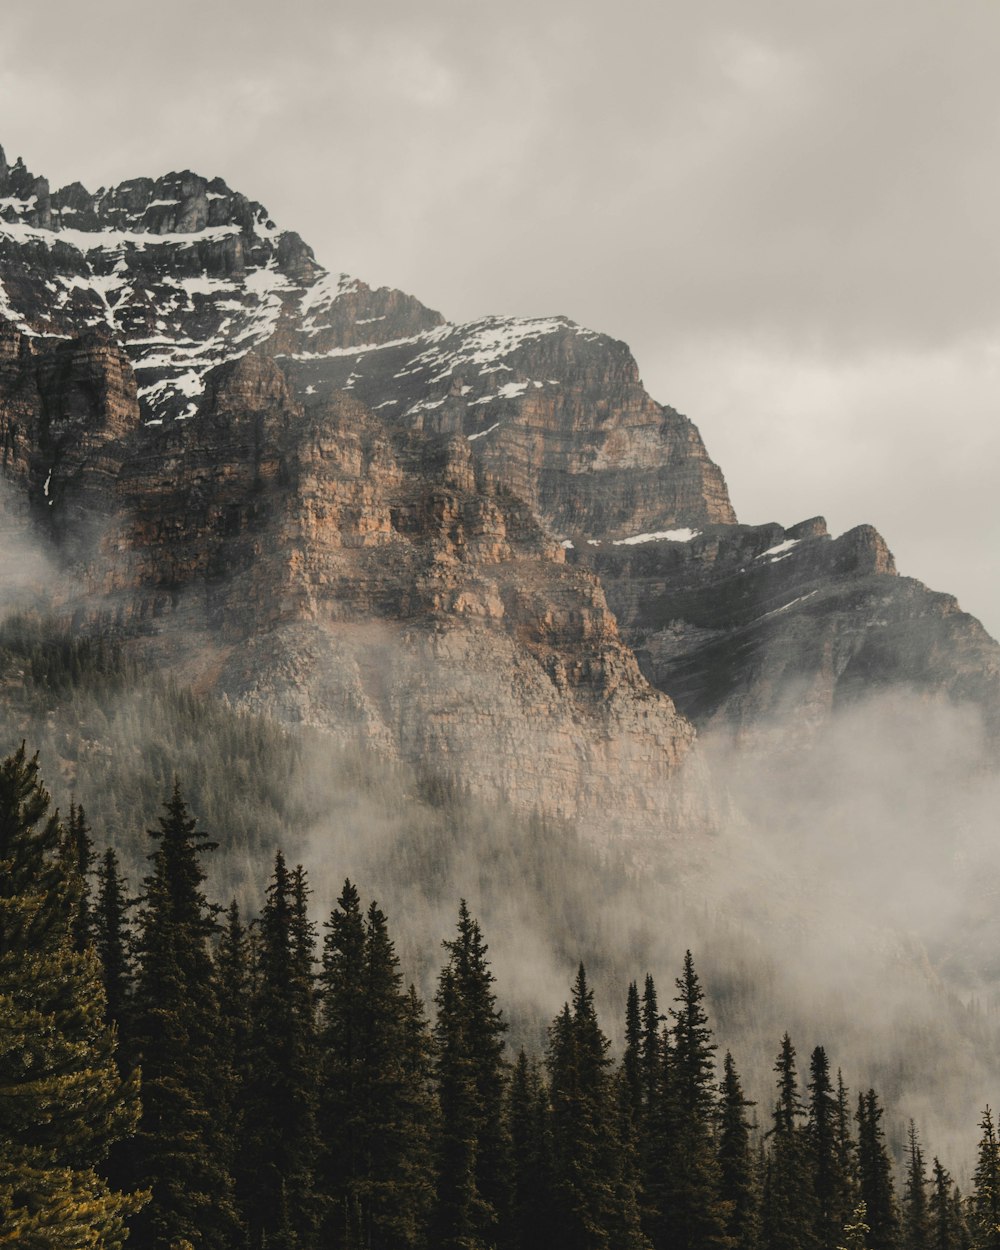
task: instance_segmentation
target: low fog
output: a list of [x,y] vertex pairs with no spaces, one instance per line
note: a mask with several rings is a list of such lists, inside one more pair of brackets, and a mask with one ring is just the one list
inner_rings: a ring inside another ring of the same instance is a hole
[[[436,783],[432,769],[416,770],[317,730],[291,731],[218,702],[193,699],[155,674],[104,679],[92,690],[39,688],[29,701],[10,666],[2,713],[7,742],[41,748],[42,775],[64,810],[72,795],[86,804],[97,844],[118,843],[132,886],[138,890],[150,848],[143,831],[155,822],[174,770],[181,777],[200,825],[221,844],[209,868],[212,895],[224,905],[235,893],[248,916],[259,908],[277,847],[308,870],[315,920],[322,926],[347,877],[385,909],[406,976],[432,1001],[444,940],[452,935],[461,897],[483,924],[501,1003],[511,1024],[509,1044],[543,1052],[547,1026],[565,1001],[579,959],[586,963],[605,1030],[620,1047],[627,982],[652,973],[665,1011],[688,947],[707,991],[720,1052],[731,1049],[765,1128],[773,1094],[772,1064],[786,1029],[796,1046],[803,1087],[811,1048],[822,1043],[854,1093],[873,1084],[888,1105],[886,1131],[898,1151],[911,1115],[930,1154],[938,1154],[960,1181],[969,1172],[981,1109],[1000,1095],[1000,1002],[996,989],[1000,960],[1000,844],[995,833],[1000,785],[995,753],[976,708],[898,689],[841,708],[806,738],[794,723],[763,726],[754,745],[738,749],[723,735],[705,735],[698,747],[720,823],[713,833],[645,830],[641,864],[630,860],[634,842],[590,835]],[[0,558],[1,612],[8,624],[56,586],[64,602],[69,583],[16,517],[8,516]]]

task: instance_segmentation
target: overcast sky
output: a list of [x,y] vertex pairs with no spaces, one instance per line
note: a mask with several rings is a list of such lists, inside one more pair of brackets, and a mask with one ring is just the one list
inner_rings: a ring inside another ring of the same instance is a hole
[[453,320],[491,313],[564,314],[630,343],[651,394],[692,416],[726,475],[741,520],[791,523],[821,512],[836,533],[865,520],[884,533],[902,571],[950,593],[1000,636],[1000,512],[998,506],[1000,359],[1000,0],[662,0],[646,3],[317,0],[171,0],[53,0],[0,14],[0,145],[58,186],[77,179],[89,187],[190,167],[265,202],[279,226],[298,230],[328,267],[409,291]]

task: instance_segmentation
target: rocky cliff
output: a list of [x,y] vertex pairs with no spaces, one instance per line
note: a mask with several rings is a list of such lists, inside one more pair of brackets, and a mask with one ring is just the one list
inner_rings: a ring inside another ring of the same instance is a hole
[[877,682],[903,683],[996,702],[998,647],[949,600],[897,575],[884,542],[866,526],[833,540],[818,520],[791,528],[738,526],[722,478],[689,420],[647,396],[627,347],[560,317],[528,320],[494,317],[456,326],[403,293],[328,274],[297,235],[277,229],[264,208],[216,180],[182,172],[90,193],[78,184],[56,192],[0,151],[0,430],[3,446],[5,526],[44,535],[63,571],[53,595],[82,628],[114,630],[187,683],[402,757],[481,790],[639,839],[703,832],[714,824],[693,725],[725,726],[747,740],[789,708],[800,727]]

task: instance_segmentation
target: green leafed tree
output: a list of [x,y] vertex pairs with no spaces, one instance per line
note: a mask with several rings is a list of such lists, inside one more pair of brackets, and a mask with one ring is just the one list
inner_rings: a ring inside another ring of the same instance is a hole
[[111,1145],[132,1132],[138,1111],[136,1085],[121,1078],[114,1060],[114,1036],[105,1019],[105,1001],[97,958],[91,946],[79,944],[81,885],[74,857],[62,853],[66,842],[56,815],[49,815],[49,797],[39,779],[37,757],[29,759],[23,746],[0,763],[0,1243],[40,1250],[116,1250],[127,1238],[126,1220],[142,1206],[143,1196],[113,1190],[99,1173]]

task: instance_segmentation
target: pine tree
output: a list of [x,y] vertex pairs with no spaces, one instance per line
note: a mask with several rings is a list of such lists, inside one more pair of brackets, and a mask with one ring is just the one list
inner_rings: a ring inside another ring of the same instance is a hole
[[305,911],[305,884],[303,875],[292,876],[279,850],[259,924],[255,997],[252,1012],[250,1051],[245,1102],[246,1164],[253,1182],[244,1202],[250,1246],[262,1250],[309,1250],[318,1244],[320,1215],[315,1176],[319,1147],[316,1119],[314,1002],[310,950],[310,926]]
[[928,1180],[926,1176],[923,1155],[914,1123],[911,1118],[908,1135],[906,1179],[902,1203],[902,1250],[930,1250],[930,1231],[927,1194]]
[[438,980],[436,1033],[438,1085],[442,1121],[439,1149],[437,1193],[433,1225],[434,1242],[442,1250],[469,1250],[493,1244],[499,1235],[501,1217],[507,1206],[504,1167],[506,1148],[503,1136],[503,1037],[507,1027],[496,1005],[493,976],[486,958],[487,949],[479,926],[461,900],[456,938],[444,943],[449,958]]
[[990,1109],[987,1105],[980,1123],[981,1133],[970,1201],[970,1232],[975,1250],[1000,1250],[1000,1147]]
[[892,1167],[885,1144],[884,1133],[881,1124],[883,1113],[874,1090],[870,1088],[866,1095],[860,1095],[856,1119],[858,1124],[858,1172],[861,1197],[866,1206],[866,1216],[870,1229],[869,1239],[872,1250],[897,1250],[900,1238],[900,1222],[893,1184]]
[[209,947],[216,929],[214,913],[201,889],[205,878],[199,856],[216,845],[198,833],[176,782],[157,829],[148,831],[156,844],[150,873],[145,879],[139,920],[138,963],[132,1027],[132,1051],[142,1070],[143,1110],[133,1152],[136,1179],[152,1190],[152,1200],[137,1221],[135,1239],[146,1250],[168,1250],[187,1240],[202,1250],[228,1250],[237,1237],[239,1226],[222,1137],[224,1081],[220,1071],[218,1045],[220,1023],[215,977]]
[[759,1201],[754,1153],[752,1148],[750,1123],[747,1117],[747,1109],[757,1104],[746,1098],[731,1054],[727,1051],[724,1059],[723,1080],[720,1086],[718,1153],[720,1179],[719,1194],[729,1210],[726,1229],[735,1250],[756,1250],[759,1238]]
[[89,880],[94,864],[93,844],[83,808],[71,801],[67,824],[60,842],[59,855],[64,865],[66,878],[72,894],[73,908],[72,935],[75,949],[83,952],[93,941],[93,935]]
[[373,901],[362,921],[357,891],[348,881],[327,927],[321,983],[323,991],[323,1025],[321,1038],[324,1126],[329,1133],[326,1180],[332,1210],[331,1233],[342,1246],[416,1247],[424,1236],[433,1192],[431,1141],[434,1124],[429,1033],[416,992],[403,993],[398,961],[382,910]]
[[816,1046],[810,1058],[809,1104],[806,1130],[816,1207],[816,1241],[821,1250],[834,1250],[852,1210],[855,1196],[848,1176],[845,1172],[844,1151],[840,1140],[843,1129],[839,1113],[839,1097],[834,1093],[826,1051],[822,1046]]
[[954,1185],[949,1173],[935,1156],[932,1167],[931,1191],[928,1203],[930,1226],[930,1245],[933,1250],[961,1250],[963,1226],[960,1207],[954,1202]]
[[94,944],[99,958],[105,992],[107,1022],[118,1026],[119,1043],[127,1048],[129,1002],[131,997],[133,976],[132,940],[128,914],[131,906],[126,879],[120,874],[117,855],[113,848],[107,848],[98,869],[98,889],[93,915]]
[[138,1114],[135,1084],[122,1081],[113,1059],[114,1037],[105,1020],[105,1004],[97,961],[91,948],[79,944],[80,901],[78,868],[62,855],[63,835],[57,817],[48,815],[49,798],[38,777],[37,756],[29,760],[23,746],[0,763],[0,1241],[47,1250],[73,1250],[94,1245],[116,1250],[126,1241],[126,1219],[142,1206],[142,1196],[113,1191],[97,1172],[111,1144],[131,1132]]
[[871,1230],[866,1222],[866,1208],[863,1201],[856,1205],[844,1227],[842,1243],[838,1250],[868,1250],[869,1244],[868,1237]]
[[609,1043],[600,1028],[582,964],[573,987],[572,1004],[567,1003],[550,1028],[547,1058],[550,1088],[552,1145],[553,1201],[560,1243],[567,1250],[643,1250],[649,1245],[641,1230],[634,1175],[629,1168],[629,1154],[623,1141],[617,1093],[610,1072]]
[[773,1126],[770,1133],[770,1148],[766,1167],[762,1211],[763,1244],[766,1250],[812,1250],[816,1245],[817,1210],[808,1141],[802,1121],[805,1115],[798,1089],[798,1079],[795,1064],[795,1051],[789,1036],[785,1033],[776,1064],[778,1095],[773,1112]]
[[244,1145],[246,1134],[246,1101],[250,1076],[252,999],[254,995],[252,972],[252,950],[248,933],[242,922],[237,902],[233,900],[228,909],[216,952],[216,962],[220,1024],[219,1047],[219,1063],[222,1085],[221,1134],[226,1150],[226,1167],[233,1177],[237,1208],[244,1213],[253,1182],[246,1165]]
[[626,1094],[626,1100],[632,1122],[637,1132],[641,1121],[644,1098],[642,1064],[642,1028],[639,997],[637,984],[633,981],[628,985],[625,1024],[625,1047],[622,1063],[622,1071]]
[[713,1130],[716,1113],[714,1053],[716,1049],[703,1005],[704,994],[694,968],[691,952],[687,950],[671,1014],[674,1023],[671,1032],[670,1064],[671,1100],[664,1151],[667,1160],[666,1185],[662,1188],[654,1241],[681,1250],[729,1250],[731,1243],[727,1230],[732,1211],[721,1195],[721,1179]]
[[513,1069],[507,1095],[507,1122],[510,1151],[509,1169],[511,1194],[507,1244],[511,1250],[543,1250],[552,1245],[555,1231],[551,1217],[552,1209],[551,1147],[548,1122],[548,1094],[537,1066],[531,1064],[522,1048]]

